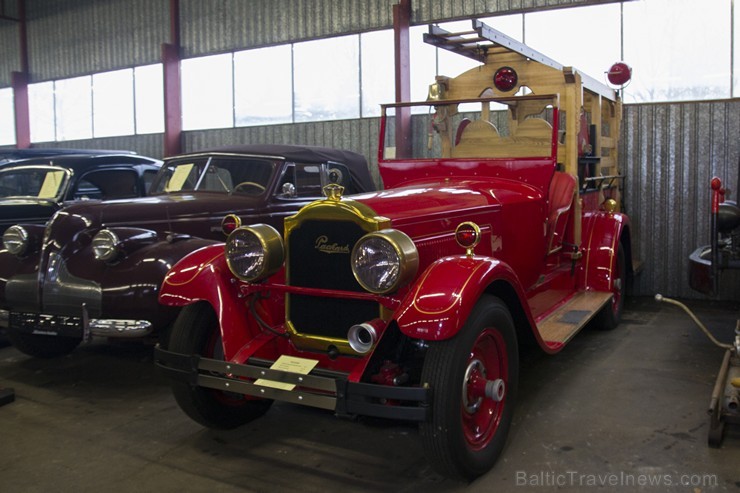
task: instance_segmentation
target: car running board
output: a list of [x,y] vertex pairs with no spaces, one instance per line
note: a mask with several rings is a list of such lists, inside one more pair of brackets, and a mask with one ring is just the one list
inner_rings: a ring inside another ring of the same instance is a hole
[[591,320],[612,298],[612,293],[608,292],[585,291],[577,293],[568,301],[537,323],[542,340],[549,346],[554,348],[562,346],[567,342]]

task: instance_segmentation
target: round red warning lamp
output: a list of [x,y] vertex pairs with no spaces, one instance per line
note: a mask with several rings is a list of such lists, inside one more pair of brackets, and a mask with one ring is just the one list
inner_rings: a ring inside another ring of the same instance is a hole
[[508,92],[516,88],[518,80],[518,74],[512,67],[500,67],[495,73],[493,79],[494,85],[499,91]]
[[631,80],[632,70],[630,66],[623,62],[617,62],[611,66],[607,73],[607,77],[610,83],[615,85],[622,86],[626,84]]
[[241,226],[241,219],[237,216],[233,214],[229,214],[223,218],[221,225],[222,232],[227,236],[236,229]]
[[472,249],[479,243],[481,236],[481,231],[478,225],[472,222],[463,222],[456,228],[455,235],[455,239],[458,245],[466,249],[468,255],[473,255]]

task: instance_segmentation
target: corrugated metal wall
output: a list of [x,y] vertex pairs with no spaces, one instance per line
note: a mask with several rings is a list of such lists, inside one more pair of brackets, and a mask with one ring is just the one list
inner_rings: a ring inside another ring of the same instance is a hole
[[[732,198],[737,198],[740,149],[740,99],[721,101],[662,104],[628,105],[624,108],[623,137],[620,153],[621,168],[625,176],[625,196],[626,210],[632,220],[634,235],[633,244],[644,263],[644,271],[635,286],[637,294],[649,295],[658,293],[689,298],[702,297],[688,287],[688,257],[694,249],[709,242],[710,179],[714,176],[722,178],[726,188],[733,191]],[[737,272],[728,271],[723,280],[721,299],[740,300],[740,277]]]
[[[9,20],[0,20],[0,88],[11,86],[11,72],[21,70],[20,61],[20,40],[19,31],[17,23]],[[16,2],[5,2],[4,6],[5,10],[5,15],[12,18],[17,18]]]
[[55,147],[83,149],[131,150],[145,156],[153,157],[159,159],[164,155],[164,144],[162,134],[148,134],[144,135],[138,135],[107,137],[94,139],[78,140],[71,140],[60,142],[34,143],[33,147]]
[[366,156],[371,165],[371,169],[374,179],[379,183],[377,168],[377,152],[379,129],[379,119],[375,118],[291,124],[191,132],[185,132],[184,147],[186,151],[191,151],[224,145],[257,143],[314,145],[341,148],[351,150]]
[[[161,43],[169,42],[169,0],[26,0],[28,41],[31,81],[43,81],[160,62]],[[181,41],[184,56],[189,57],[222,52],[392,27],[392,8],[397,0],[181,0]],[[612,3],[616,0],[413,0],[412,23],[417,24],[476,16],[482,16],[602,3]],[[1,21],[0,29],[0,88],[10,84],[9,71],[20,70],[18,58],[18,30],[15,22]]]
[[587,0],[583,1],[563,0],[413,0],[413,13],[412,20],[414,24],[423,24],[443,20],[465,19],[477,16],[517,13],[539,11],[556,8],[560,8],[593,4],[615,3],[611,0]]
[[237,0],[204,1],[200,0],[181,0],[182,22],[182,43],[186,57],[208,53],[228,51],[377,29],[392,27],[392,7],[398,0],[252,0],[248,2]]
[[[182,42],[186,57],[331,36],[381,29],[390,29],[393,24],[392,8],[399,0],[254,0],[247,2],[240,0],[225,0],[205,2],[201,0],[182,0]],[[417,24],[466,18],[602,3],[614,3],[615,0],[413,0],[411,23]]]
[[165,0],[35,0],[27,1],[29,68],[32,81],[42,81],[161,62],[161,44],[169,40],[169,2]]
[[[691,250],[708,241],[709,180],[714,174],[724,179],[728,188],[736,191],[740,141],[740,100],[625,106],[621,160],[626,179],[625,207],[632,217],[635,248],[644,263],[644,270],[636,285],[636,294],[649,295],[657,292],[688,298],[700,297],[688,287],[687,260]],[[160,44],[169,40],[168,0],[35,0],[27,2],[30,58],[32,81],[52,79],[160,61]],[[298,40],[391,27],[393,0],[181,0],[182,40],[186,57]],[[223,144],[256,142],[295,143],[341,147],[360,152],[376,165],[378,119],[352,120],[185,132],[185,150],[195,150]],[[451,19],[609,2],[613,0],[413,0],[412,22],[418,24]],[[133,149],[144,155],[160,156],[164,153],[161,134],[64,142],[69,147]],[[10,85],[10,71],[19,70],[17,25],[4,21],[0,25],[0,87]],[[723,299],[740,300],[740,276],[731,273],[724,281]]]

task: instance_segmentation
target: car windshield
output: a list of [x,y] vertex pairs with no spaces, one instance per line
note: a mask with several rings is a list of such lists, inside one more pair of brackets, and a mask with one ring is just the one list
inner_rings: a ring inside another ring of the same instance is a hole
[[265,192],[276,167],[274,160],[266,158],[233,156],[199,156],[174,160],[165,164],[158,174],[152,186],[151,194],[202,191],[245,194],[250,195],[260,195]]
[[[401,159],[488,158],[549,157],[553,150],[553,127],[557,126],[555,120],[554,101],[553,97],[521,97],[513,98],[439,101],[419,103],[407,103],[384,105],[383,160]],[[397,148],[395,129],[406,116],[410,115],[414,132],[410,148],[403,151]],[[564,117],[562,110],[558,117]]]
[[60,201],[69,178],[69,172],[63,168],[52,166],[29,166],[6,169],[0,171],[0,198],[30,198]]

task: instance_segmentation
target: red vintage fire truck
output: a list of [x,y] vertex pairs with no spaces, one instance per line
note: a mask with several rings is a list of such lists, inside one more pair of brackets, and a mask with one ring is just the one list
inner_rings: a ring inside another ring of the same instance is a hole
[[199,249],[180,261],[169,272],[160,292],[160,303],[183,308],[167,342],[156,349],[156,362],[171,378],[176,401],[189,416],[208,427],[233,428],[261,416],[275,400],[327,409],[343,416],[370,416],[417,421],[429,460],[443,474],[468,480],[490,469],[503,449],[515,408],[519,370],[519,347],[532,342],[548,353],[556,353],[588,323],[610,330],[620,322],[626,285],[633,266],[629,218],[622,212],[618,163],[621,105],[616,91],[571,67],[566,67],[475,20],[471,32],[453,33],[431,26],[425,41],[478,60],[480,65],[455,77],[437,77],[425,102],[383,105],[378,153],[384,190],[345,197],[341,186],[326,185],[326,198],[312,203],[284,221],[284,232],[260,223],[237,227],[224,244]]

